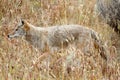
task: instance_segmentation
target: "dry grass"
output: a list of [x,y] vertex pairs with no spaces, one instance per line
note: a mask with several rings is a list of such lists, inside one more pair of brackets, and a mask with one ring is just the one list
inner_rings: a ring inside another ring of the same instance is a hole
[[[118,47],[119,47],[118,42],[119,39],[112,29],[102,22],[100,22],[94,12],[94,10],[95,0],[42,0],[0,0],[0,53],[0,80],[119,80],[120,78],[120,65],[116,58],[117,58],[116,50],[112,46],[114,45]],[[42,54],[44,53],[42,53],[25,42],[24,39],[16,39],[9,41],[7,38],[7,34],[13,30],[17,24],[17,23],[21,17],[27,20],[35,25],[42,26],[58,25],[65,24],[78,24],[86,26],[91,28],[98,32],[101,36],[104,42],[107,43],[108,54],[109,60],[106,62],[102,59],[97,51],[93,52],[93,54],[89,56],[84,54],[79,50],[74,49],[74,47],[65,52],[53,54],[49,54],[49,52]],[[114,37],[113,41],[110,37]]]

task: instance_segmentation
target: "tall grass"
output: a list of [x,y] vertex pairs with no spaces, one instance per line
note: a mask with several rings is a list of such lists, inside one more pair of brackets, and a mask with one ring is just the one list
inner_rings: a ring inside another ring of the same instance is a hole
[[[95,0],[35,0],[0,0],[0,53],[0,79],[3,80],[104,80],[119,80],[120,78],[120,65],[117,60],[116,48],[111,46],[117,44],[115,40],[111,40],[111,36],[117,38],[117,36],[113,31],[112,29],[108,27],[109,26],[100,21],[94,11]],[[53,25],[72,24],[78,24],[92,28],[100,34],[103,40],[108,46],[107,45],[108,52],[107,54],[109,58],[110,59],[106,62],[102,59],[97,51],[94,51],[90,56],[86,55],[79,50],[77,50],[73,47],[68,50],[68,51],[60,53],[53,54],[49,54],[49,52],[43,53],[33,47],[29,44],[23,39],[18,39],[8,40],[7,36],[15,27],[20,18],[24,18],[25,19],[31,23],[37,26],[45,27]]]

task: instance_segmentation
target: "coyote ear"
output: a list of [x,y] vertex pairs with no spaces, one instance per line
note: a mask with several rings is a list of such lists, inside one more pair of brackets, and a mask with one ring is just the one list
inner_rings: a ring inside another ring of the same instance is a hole
[[20,19],[21,24],[24,25],[24,20],[22,19]]
[[31,28],[28,26],[30,26],[28,22],[25,20],[21,19],[21,24],[25,27],[23,27],[25,31],[27,31]]
[[28,22],[23,20],[24,29],[27,31],[31,29],[30,28],[29,26],[30,26]]
[[24,21],[22,19],[21,21],[22,25],[24,25]]

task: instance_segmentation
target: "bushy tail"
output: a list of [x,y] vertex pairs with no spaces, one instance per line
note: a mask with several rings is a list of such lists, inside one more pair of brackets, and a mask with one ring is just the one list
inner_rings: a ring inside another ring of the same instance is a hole
[[106,55],[107,52],[105,47],[102,41],[99,37],[98,33],[97,33],[94,31],[93,30],[91,35],[94,40],[95,44],[94,42],[95,48],[99,49],[100,55],[103,59],[107,61],[107,53]]

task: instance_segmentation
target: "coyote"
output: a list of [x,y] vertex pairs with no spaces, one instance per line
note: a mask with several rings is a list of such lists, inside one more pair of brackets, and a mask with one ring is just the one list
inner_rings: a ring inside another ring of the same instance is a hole
[[98,33],[93,30],[86,27],[85,27],[78,25],[63,25],[59,26],[43,27],[37,27],[31,24],[24,20],[21,20],[20,24],[18,26],[13,33],[8,35],[8,38],[20,37],[24,36],[25,40],[31,44],[35,47],[42,51],[50,50],[49,51],[51,52],[58,51],[62,49],[64,49],[70,46],[70,45],[74,45],[77,48],[81,49],[82,52],[87,53],[92,53],[90,52],[96,49],[94,48],[99,48],[97,49],[101,50],[101,54],[99,55],[104,56],[105,60],[106,58],[106,57],[103,52],[104,50],[103,46],[102,48],[101,40],[99,38]]

